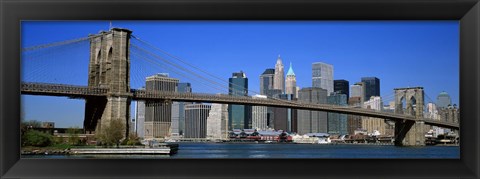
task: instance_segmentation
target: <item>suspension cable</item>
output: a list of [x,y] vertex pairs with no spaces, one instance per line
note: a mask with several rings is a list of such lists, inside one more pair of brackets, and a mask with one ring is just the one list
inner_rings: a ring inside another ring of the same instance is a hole
[[91,35],[91,36],[79,38],[78,39],[74,39],[63,41],[50,43],[27,47],[21,49],[22,52],[32,51],[34,50],[46,48],[52,47],[65,45],[69,44],[76,43],[91,39],[102,35]]

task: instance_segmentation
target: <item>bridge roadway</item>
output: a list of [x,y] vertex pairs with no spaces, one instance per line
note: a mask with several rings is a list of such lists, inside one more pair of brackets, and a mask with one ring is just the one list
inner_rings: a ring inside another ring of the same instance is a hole
[[157,101],[174,101],[197,102],[205,102],[216,103],[233,104],[277,107],[310,110],[314,110],[364,116],[393,120],[397,121],[402,120],[422,121],[426,124],[453,129],[459,129],[459,124],[443,121],[434,120],[426,118],[420,119],[415,118],[414,116],[377,111],[369,109],[350,107],[352,106],[340,106],[328,104],[312,104],[299,101],[290,101],[278,99],[254,98],[247,96],[232,96],[224,94],[181,93],[160,91],[136,90],[132,89],[130,93],[118,94],[112,94],[108,92],[108,89],[104,88],[59,84],[40,83],[21,83],[21,94],[32,95],[63,96],[73,98],[84,98],[92,96],[97,96],[97,97],[110,95],[127,96],[134,100]]

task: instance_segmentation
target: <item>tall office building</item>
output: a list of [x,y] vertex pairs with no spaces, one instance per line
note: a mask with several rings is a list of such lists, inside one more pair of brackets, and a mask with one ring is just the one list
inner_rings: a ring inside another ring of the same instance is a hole
[[374,77],[365,77],[361,78],[361,80],[365,85],[365,96],[364,100],[369,100],[371,96],[380,96],[380,81],[378,78]]
[[[267,106],[252,106],[252,128],[254,129],[261,130],[265,130],[268,128],[267,123]],[[267,96],[263,95],[256,95],[251,98],[267,98]]]
[[[251,106],[245,105],[229,105],[228,110],[229,115],[228,119],[229,125],[229,130],[238,129],[245,129],[251,127]],[[248,79],[243,71],[237,73],[233,73],[231,78],[229,78],[229,95],[236,96],[248,96]]]
[[[145,123],[144,127],[145,131],[145,138],[163,138],[171,134],[171,121],[172,117],[171,113],[172,109],[172,103],[157,102],[147,101],[145,104]],[[170,78],[167,73],[160,73],[146,78],[146,90],[155,91],[176,91],[179,80],[174,78]]]
[[296,84],[296,77],[292,67],[292,66],[291,62],[290,65],[289,69],[287,73],[286,82],[285,80],[286,86],[285,94],[293,94],[295,99],[297,97],[296,94],[296,89],[297,91]]
[[312,87],[322,88],[327,90],[327,95],[329,95],[332,91],[333,93],[333,70],[334,70],[332,65],[321,62],[316,62],[312,64]]
[[296,98],[298,98],[298,93],[301,88],[298,86],[296,86],[295,97]]
[[142,138],[146,137],[144,135],[145,129],[144,131],[145,115],[145,102],[143,101],[136,101],[135,104],[135,116],[136,130],[135,130],[138,137]]
[[[381,135],[385,135],[387,131],[386,130],[387,125],[385,120],[383,119],[376,118],[370,117],[363,117],[362,120],[362,128],[368,131],[366,132],[368,133],[372,133],[376,130],[380,132]],[[364,102],[364,108],[371,109],[379,111],[382,111],[383,107],[383,103],[381,97],[377,96],[372,96],[369,100]]]
[[338,93],[339,94],[345,94],[347,98],[347,102],[350,97],[349,90],[350,86],[349,85],[349,81],[341,79],[339,80],[334,80],[334,92]]
[[206,138],[207,134],[207,118],[208,118],[211,107],[211,105],[201,104],[186,104],[185,107],[185,127],[184,138]]
[[207,138],[214,139],[224,139],[228,138],[228,105],[226,104],[222,104],[212,103],[210,111],[207,120]]
[[361,82],[358,82],[351,86],[350,87],[350,97],[360,97],[360,98],[362,105],[365,100],[365,94],[366,88],[365,83]]
[[282,94],[285,90],[285,83],[284,85],[285,79],[284,70],[284,66],[280,57],[280,54],[277,59],[277,61],[275,66],[274,83],[274,89],[278,89],[282,91]]
[[447,108],[450,104],[451,106],[451,100],[450,95],[446,92],[444,91],[440,93],[437,97],[437,107],[442,108]]
[[[302,110],[298,110],[297,117],[298,115],[297,123],[297,127],[298,133],[302,135],[308,133],[316,133],[320,132],[323,133],[327,133],[327,112],[316,111]],[[308,88],[302,88],[299,92],[299,96],[298,100],[301,101],[310,103],[315,104],[327,104],[327,90],[325,89],[313,87]]]
[[[173,102],[172,107],[172,128],[171,126],[172,136],[180,135],[179,136],[183,135],[185,128],[185,113],[184,106],[187,104],[193,104],[190,102]],[[191,84],[189,83],[178,83],[177,92],[180,93],[191,93],[192,91]]]
[[[282,89],[275,89],[274,85],[275,81],[275,69],[266,69],[260,76],[260,93],[261,95],[265,95],[268,97],[273,97],[277,95],[282,94]],[[273,124],[274,112],[275,107],[267,107],[267,117],[266,122],[267,128],[274,128]],[[252,120],[252,126],[253,124],[253,118]],[[281,77],[279,76],[277,75],[277,77]],[[252,110],[253,112],[253,107]]]
[[[273,109],[274,116],[273,119],[274,124],[273,127],[276,130],[281,130],[289,132],[293,131],[292,130],[292,123],[295,123],[297,119],[296,118],[296,111],[295,109],[287,108],[278,108],[278,107]],[[294,100],[294,98],[293,94],[280,94],[275,97],[277,98],[290,101]]]
[[172,105],[171,110],[172,108],[171,114],[172,118],[171,116],[170,134],[171,132],[170,137],[171,137],[175,138],[180,136],[179,125],[179,116],[180,112],[179,107],[180,109],[178,102],[172,102]]
[[436,120],[440,120],[439,112],[438,112],[436,104],[434,103],[429,102],[427,105],[427,110],[425,114],[424,114],[426,118],[434,119]]
[[[348,134],[350,135],[354,135],[355,130],[362,129],[362,120],[361,116],[355,115],[348,115],[347,120],[347,126]],[[361,102],[361,97],[350,97],[348,102],[349,106],[356,106],[361,107],[363,106],[363,102]]]
[[274,89],[274,83],[275,69],[266,69],[260,76],[260,94],[263,95],[267,95],[268,91],[269,90]]
[[[328,115],[328,132],[329,134],[342,135],[346,135],[348,134],[347,123],[347,115],[345,114],[335,113],[329,112]],[[327,98],[327,103],[330,104],[341,106],[347,106],[347,99],[345,94],[341,94],[334,92],[332,92]]]
[[[267,128],[274,129],[275,129],[275,111],[277,110],[276,107],[272,107],[268,106],[267,109]],[[274,98],[279,98],[279,97],[282,93],[282,91],[278,89],[272,89],[267,91],[267,97]]]

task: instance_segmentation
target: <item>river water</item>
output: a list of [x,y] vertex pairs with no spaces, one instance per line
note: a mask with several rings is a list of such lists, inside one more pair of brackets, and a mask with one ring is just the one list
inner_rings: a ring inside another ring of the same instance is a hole
[[456,159],[460,158],[460,148],[457,146],[435,146],[413,147],[380,146],[374,145],[332,145],[310,144],[244,144],[222,143],[179,143],[179,149],[177,153],[171,156],[165,155],[34,155],[25,155],[21,158],[113,158],[156,158],[160,159],[171,158],[216,158],[220,159],[225,158],[314,158],[362,158],[366,159],[373,158],[390,158],[413,159],[442,159],[446,158],[451,159]]

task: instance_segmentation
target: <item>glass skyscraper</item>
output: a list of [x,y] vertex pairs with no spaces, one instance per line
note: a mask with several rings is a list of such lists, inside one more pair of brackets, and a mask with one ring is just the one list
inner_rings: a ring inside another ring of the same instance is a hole
[[[297,117],[298,117],[297,122],[297,132],[301,135],[308,133],[327,133],[327,112],[319,111],[302,110],[298,110]],[[327,90],[320,88],[310,87],[308,88],[303,88],[299,91],[299,95],[298,100],[304,102],[315,104],[327,104]]]
[[[328,115],[328,134],[346,135],[348,134],[347,123],[347,114],[333,113],[329,112]],[[347,95],[334,92],[327,97],[327,100],[328,104],[332,104],[340,106],[347,106]]]
[[350,96],[349,94],[349,90],[350,86],[349,85],[349,81],[341,79],[342,80],[334,80],[334,92],[336,92],[340,94],[345,94],[347,97],[347,102],[348,104],[348,100]]
[[[229,105],[228,107],[229,121],[228,119],[229,125],[229,130],[238,129],[244,129],[251,128],[251,106],[241,105]],[[248,79],[243,71],[233,73],[231,78],[229,78],[229,95],[238,96],[248,96]]]
[[362,80],[361,81],[365,83],[365,96],[364,100],[366,101],[370,99],[371,96],[380,96],[380,81],[378,78],[374,77],[364,77],[360,79]]
[[[183,134],[185,130],[185,110],[184,106],[187,104],[191,104],[191,102],[173,102],[172,109],[172,135],[183,135]],[[191,84],[189,83],[178,83],[178,85],[177,92],[182,93],[191,93],[192,91]]]
[[327,95],[334,91],[333,90],[334,85],[333,84],[333,67],[332,65],[320,62],[316,62],[312,64],[312,87],[320,88],[328,90],[327,91]]
[[260,94],[263,95],[267,95],[269,90],[274,89],[274,81],[275,69],[266,69],[260,76]]
[[437,97],[437,107],[442,108],[447,108],[449,104],[450,106],[451,104],[451,99],[449,94],[444,91],[440,93]]

